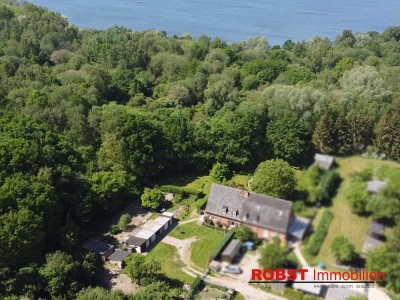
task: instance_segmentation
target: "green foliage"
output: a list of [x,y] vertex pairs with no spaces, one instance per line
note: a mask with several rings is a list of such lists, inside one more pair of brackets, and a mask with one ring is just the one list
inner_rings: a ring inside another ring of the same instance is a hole
[[141,197],[142,205],[142,206],[146,208],[157,209],[163,200],[164,199],[164,195],[160,189],[156,188],[151,189],[146,187]]
[[373,196],[369,197],[366,207],[367,211],[372,213],[375,219],[384,219],[392,221],[396,221],[396,222],[400,220],[400,193],[394,189],[389,186],[377,194]]
[[235,236],[235,238],[240,240],[243,242],[251,241],[258,244],[260,242],[256,235],[253,233],[250,227],[243,225],[236,229]]
[[339,262],[351,262],[352,260],[355,256],[355,248],[353,244],[345,237],[342,235],[337,235],[339,236],[335,236],[331,243],[331,250],[334,255]]
[[360,177],[356,177],[351,180],[349,184],[350,185],[348,189],[349,193],[347,197],[349,201],[353,212],[359,214],[364,214],[366,211],[366,206],[368,202],[369,196],[367,190],[367,186],[366,182],[361,179]]
[[266,269],[270,269],[275,270],[283,267],[284,263],[287,261],[288,251],[288,250],[280,245],[281,243],[279,239],[280,238],[275,238],[263,248],[261,250],[261,257],[259,261],[261,268]]
[[228,165],[219,163],[217,162],[213,167],[210,172],[210,177],[212,181],[218,183],[222,183],[225,181],[226,181],[230,174],[230,171]]
[[381,118],[377,126],[376,132],[377,136],[377,146],[380,151],[385,154],[389,157],[398,161],[400,161],[400,129],[400,115],[398,111],[387,111]]
[[253,178],[251,182],[251,188],[256,192],[262,193],[268,195],[280,198],[286,198],[290,196],[294,189],[296,185],[296,179],[293,168],[285,161],[280,159],[271,160],[261,163],[257,168]]
[[333,218],[333,215],[331,211],[327,210],[325,210],[319,222],[317,227],[315,228],[306,245],[306,249],[309,254],[314,256],[318,254],[320,247],[321,247],[324,240],[328,231],[330,224]]
[[118,226],[121,230],[125,230],[130,223],[131,221],[131,216],[128,214],[122,214],[118,222]]

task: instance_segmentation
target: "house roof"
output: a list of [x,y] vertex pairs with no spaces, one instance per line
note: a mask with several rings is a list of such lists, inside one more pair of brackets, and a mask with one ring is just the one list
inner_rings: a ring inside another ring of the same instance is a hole
[[384,225],[380,223],[376,222],[372,222],[369,228],[368,234],[383,235],[384,233]]
[[288,231],[290,235],[296,238],[302,240],[311,222],[310,219],[305,218],[301,217],[295,217],[295,218],[292,223],[291,223]]
[[322,168],[328,170],[333,166],[335,160],[336,159],[332,156],[321,154],[315,154],[315,162]]
[[242,246],[243,245],[241,241],[236,239],[234,239],[230,241],[230,243],[225,248],[222,253],[221,256],[226,256],[233,257],[237,255],[237,254],[240,250]]
[[387,186],[387,182],[378,180],[370,180],[372,181],[368,181],[367,187],[367,191],[370,193],[378,193],[379,191]]
[[147,240],[139,237],[133,236],[129,236],[127,240],[126,241],[127,244],[133,246],[139,247],[143,245],[143,243],[144,245],[146,241]]
[[112,245],[106,243],[99,240],[93,239],[89,239],[89,240],[85,242],[81,247],[89,251],[103,256],[108,252],[114,248]]
[[363,254],[364,253],[366,253],[371,249],[379,247],[383,242],[380,240],[375,238],[368,235],[362,249]]
[[[217,184],[212,184],[209,195],[205,211],[213,214],[225,217],[231,219],[236,220],[240,222],[243,211],[243,205],[246,198],[241,195],[240,190],[233,188],[224,186]],[[233,214],[235,211],[238,213],[235,217]],[[226,208],[226,213],[224,213],[224,208]]]
[[108,258],[108,260],[122,262],[126,259],[126,257],[130,255],[130,252],[119,249],[116,249]]
[[135,237],[146,240],[150,239],[152,236],[156,234],[156,232],[160,230],[164,225],[168,223],[171,219],[172,218],[167,215],[162,215],[153,220],[150,220],[145,223],[139,228],[131,232],[131,237]]
[[243,210],[242,221],[249,224],[265,228],[274,230],[280,232],[287,232],[289,225],[291,221],[292,211],[292,202],[258,194],[250,193],[248,199],[244,203]]
[[[216,184],[212,184],[205,212],[249,224],[282,232],[286,232],[290,223],[293,203],[289,201],[255,193],[244,191],[237,189]],[[236,216],[232,213],[237,212]],[[226,209],[226,213],[224,213],[224,209]]]

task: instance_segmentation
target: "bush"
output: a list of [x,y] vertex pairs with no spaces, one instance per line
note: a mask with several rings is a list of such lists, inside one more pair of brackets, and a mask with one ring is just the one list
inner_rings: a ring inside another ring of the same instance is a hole
[[213,167],[211,171],[210,170],[210,175],[212,182],[221,183],[222,183],[228,179],[230,172],[228,165],[226,164],[219,163],[217,162]]
[[357,214],[365,214],[366,212],[366,207],[368,202],[369,196],[367,190],[367,185],[360,177],[356,177],[358,178],[355,178],[350,181],[350,185],[348,191],[349,191],[347,197],[350,203],[353,212]]
[[114,235],[114,234],[118,234],[122,231],[118,225],[111,225],[110,229],[110,233]]
[[131,216],[128,214],[122,214],[118,222],[118,225],[117,225],[122,231],[126,229],[130,223],[131,221]]
[[315,231],[310,237],[307,243],[306,248],[307,252],[312,255],[317,255],[328,231],[331,222],[333,218],[333,215],[331,211],[327,210],[323,213],[323,215]]

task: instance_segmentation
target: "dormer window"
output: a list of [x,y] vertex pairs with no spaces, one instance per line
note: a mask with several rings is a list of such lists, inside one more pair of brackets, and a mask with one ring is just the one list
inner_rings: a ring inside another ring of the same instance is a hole
[[258,223],[260,220],[260,216],[258,215],[256,219]]
[[228,208],[227,207],[223,207],[223,214],[227,214],[228,210]]
[[233,217],[239,216],[238,215],[238,210],[235,210],[233,213]]

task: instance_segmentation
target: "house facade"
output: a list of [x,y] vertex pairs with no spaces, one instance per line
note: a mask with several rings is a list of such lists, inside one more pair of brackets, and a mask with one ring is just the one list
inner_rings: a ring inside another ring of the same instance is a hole
[[[258,238],[271,240],[274,237],[278,237],[285,242],[288,238],[292,225],[299,222],[294,215],[292,202],[272,197],[224,186],[214,183],[211,187],[207,204],[205,210],[205,215],[215,222],[219,222],[225,226],[240,226],[243,224],[249,226]],[[301,238],[307,228],[305,228],[299,238]],[[297,230],[298,232],[298,226],[295,226]]]

